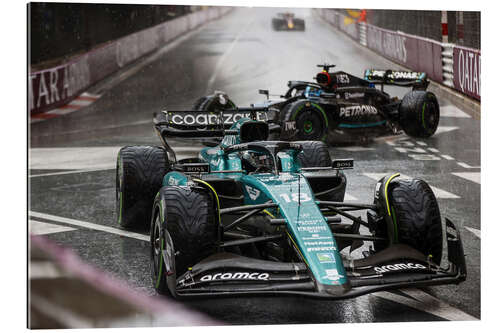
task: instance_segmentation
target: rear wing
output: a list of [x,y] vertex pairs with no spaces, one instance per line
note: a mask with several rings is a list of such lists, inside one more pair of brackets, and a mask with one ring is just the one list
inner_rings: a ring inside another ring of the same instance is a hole
[[163,137],[175,137],[197,139],[223,137],[231,126],[239,120],[244,118],[248,118],[258,121],[269,122],[275,118],[275,110],[271,110],[267,107],[259,108],[241,108],[225,110],[219,112],[197,111],[163,111],[154,114],[153,122],[155,127]]
[[412,87],[415,89],[427,89],[429,82],[427,78],[427,74],[424,72],[404,71],[384,70],[368,69],[365,70],[364,79],[370,83],[379,84],[393,85],[407,87]]
[[280,17],[285,19],[289,17],[292,18],[296,15],[295,14],[290,12],[284,12],[280,13],[277,13],[277,17]]
[[251,108],[242,108],[223,110],[218,112],[200,111],[169,111],[165,110],[154,114],[153,122],[154,127],[168,152],[170,153],[175,161],[175,153],[167,142],[167,138],[179,138],[199,140],[208,139],[221,139],[226,135],[239,135],[239,130],[230,130],[231,126],[243,118],[247,118],[258,121],[267,123],[274,120],[278,115],[277,111],[271,108],[263,107],[261,108],[253,107]]

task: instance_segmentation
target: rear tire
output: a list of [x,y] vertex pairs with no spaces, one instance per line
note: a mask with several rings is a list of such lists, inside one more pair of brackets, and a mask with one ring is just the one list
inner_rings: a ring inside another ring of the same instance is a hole
[[281,24],[282,24],[281,20],[277,19],[278,18],[273,18],[272,21],[272,27],[274,31],[279,31],[280,29]]
[[327,145],[323,142],[319,141],[295,141],[294,143],[300,144],[302,146],[302,150],[297,156],[300,162],[302,167],[327,167],[332,165],[332,162]]
[[295,19],[295,24],[296,30],[301,31],[305,31],[305,21],[302,19]]
[[390,190],[389,199],[392,209],[393,218],[397,227],[397,237],[396,241],[411,246],[427,256],[431,256],[431,260],[438,265],[440,264],[442,255],[443,234],[439,206],[434,194],[429,186],[425,181],[418,179],[411,180],[396,180],[390,183]]
[[152,208],[155,195],[161,187],[164,175],[166,174],[169,167],[167,154],[162,147],[147,146],[127,146],[120,149],[117,159],[116,178],[116,207],[118,224],[122,227],[127,229],[132,228],[142,228],[147,229],[150,225]]
[[[281,140],[293,140],[321,141],[326,142],[328,135],[328,121],[326,113],[319,105],[306,100],[298,100],[285,106],[281,112],[282,114],[282,121]],[[285,124],[291,122],[295,122],[295,133],[291,134],[285,130],[290,128]]]
[[201,107],[205,102],[207,100],[208,96],[204,96],[202,97],[201,97],[197,100],[196,101],[193,105],[193,110],[195,110],[199,111],[204,110]]
[[226,104],[221,104],[219,99],[219,95],[214,93],[215,94],[205,96],[200,98],[195,102],[193,106],[193,110],[200,111],[205,111],[212,112],[229,109],[236,109],[236,104],[224,94],[223,94],[226,100]]
[[399,116],[401,126],[407,135],[419,138],[427,138],[433,135],[436,131],[439,124],[440,113],[439,106],[436,96],[430,92],[419,90],[409,91],[404,97],[399,108]]
[[[300,144],[303,150],[297,156],[298,160],[300,161],[301,167],[332,167],[332,162],[327,145],[323,142],[319,141],[295,141],[294,143]],[[323,184],[319,186],[315,183],[310,182],[310,185],[316,192],[315,196],[317,200],[332,201],[340,202],[344,201],[346,185],[346,177],[340,170],[337,177],[322,180]],[[337,188],[329,193],[328,189]]]

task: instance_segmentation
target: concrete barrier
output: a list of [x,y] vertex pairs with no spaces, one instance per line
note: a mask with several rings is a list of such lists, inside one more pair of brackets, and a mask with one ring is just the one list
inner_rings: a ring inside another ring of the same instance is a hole
[[41,113],[66,104],[89,87],[126,65],[147,54],[152,52],[180,35],[192,30],[207,22],[218,18],[228,13],[233,7],[213,7],[209,9],[192,13],[135,33],[107,43],[82,55],[76,57],[61,65],[40,71],[28,73],[28,100],[29,110],[31,114]]
[[29,242],[29,263],[28,326],[32,329],[50,329],[69,328],[73,329],[90,328],[151,327],[180,326],[202,326],[223,325],[223,323],[212,319],[205,315],[190,309],[182,304],[168,297],[151,297],[134,289],[126,283],[82,261],[71,249],[62,247],[43,236],[30,235]]
[[[345,33],[355,41],[387,58],[412,70],[426,72],[433,81],[447,86],[480,102],[480,86],[481,54],[480,50],[466,48],[453,44],[443,43],[430,39],[404,33],[400,31],[395,31],[384,29],[362,22],[356,22],[342,14],[331,9],[316,9],[316,11],[324,20]],[[479,106],[477,106],[475,111],[479,112]]]

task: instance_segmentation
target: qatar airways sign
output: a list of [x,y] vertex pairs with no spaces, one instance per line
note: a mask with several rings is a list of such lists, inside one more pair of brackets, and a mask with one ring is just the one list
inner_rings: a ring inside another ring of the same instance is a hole
[[37,112],[44,111],[52,107],[66,103],[73,97],[91,84],[90,73],[86,54],[75,62],[54,68],[30,74],[28,84],[28,102],[30,112]]
[[461,92],[477,99],[480,100],[481,92],[480,93],[481,83],[480,77],[481,73],[481,57],[480,50],[458,47],[460,46],[455,46],[453,50],[453,65],[454,87]]

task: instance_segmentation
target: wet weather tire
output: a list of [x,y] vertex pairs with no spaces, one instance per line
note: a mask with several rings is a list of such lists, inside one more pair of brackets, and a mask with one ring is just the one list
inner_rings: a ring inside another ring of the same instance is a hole
[[328,132],[328,121],[327,116],[323,109],[318,105],[307,100],[298,100],[285,106],[281,112],[282,117],[281,119],[282,123],[281,140],[301,140],[326,141]]
[[202,109],[203,111],[202,106],[205,102],[207,100],[208,96],[205,96],[201,97],[197,100],[196,101],[193,105],[193,110],[201,111]]
[[175,260],[176,273],[177,277],[183,274],[187,269],[206,257],[215,252],[215,248],[218,228],[212,199],[210,195],[204,190],[178,186],[169,186],[161,188],[159,197],[165,210],[164,222],[169,233],[172,239],[174,249],[176,253]]
[[[327,145],[323,142],[319,141],[296,141],[293,143],[299,143],[302,147],[302,151],[297,156],[298,160],[300,161],[301,167],[307,168],[308,167],[331,167],[332,162]],[[346,187],[346,177],[340,170],[337,177],[329,177],[321,181],[321,183],[317,183],[312,179],[309,181],[311,186],[315,193],[316,200],[318,200],[342,202],[344,200]],[[333,191],[328,191],[334,189]]]
[[327,167],[332,165],[332,162],[327,145],[323,142],[319,141],[295,141],[294,143],[300,144],[302,146],[302,150],[297,156],[300,162],[302,167]]
[[302,19],[296,19],[295,21],[294,19],[295,30],[301,31],[305,31],[305,21]]
[[279,31],[282,29],[280,28],[284,23],[283,21],[276,18],[273,18],[272,21],[272,27],[274,31]]
[[440,115],[439,105],[436,97],[433,93],[420,90],[415,90],[406,94],[403,99],[399,108],[399,114],[401,126],[407,135],[419,138],[426,138],[432,136],[436,131],[439,123]]
[[439,265],[441,261],[443,240],[441,219],[439,207],[434,194],[429,186],[425,181],[417,179],[407,180],[399,180],[391,181],[389,199],[393,214],[393,219],[397,227],[397,242],[409,245],[427,256],[431,256],[432,261]]
[[161,206],[155,202],[155,213],[151,222],[150,233],[150,247],[151,271],[153,284],[155,289],[159,294],[166,295],[170,294],[168,287],[167,274],[171,274],[167,270],[164,260],[163,253],[167,246],[166,241],[166,235],[162,235],[162,228],[164,221],[160,212]]
[[168,158],[166,152],[162,147],[147,146],[126,146],[119,151],[117,159],[116,178],[116,207],[118,224],[124,228],[143,228],[147,229],[150,225],[153,202],[156,194],[161,187],[163,178],[168,169]]

